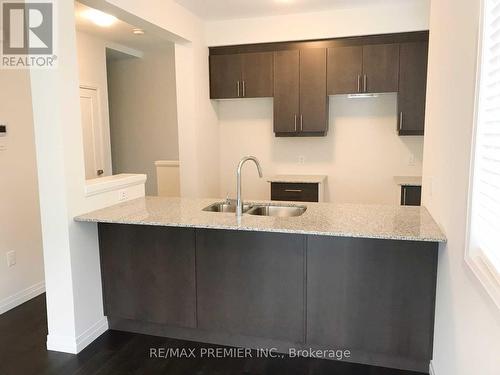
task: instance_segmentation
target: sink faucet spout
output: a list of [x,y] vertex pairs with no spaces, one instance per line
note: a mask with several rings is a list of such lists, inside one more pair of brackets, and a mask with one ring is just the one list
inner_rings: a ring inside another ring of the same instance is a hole
[[257,158],[253,156],[244,156],[240,161],[237,168],[237,201],[236,214],[239,218],[243,212],[242,190],[241,175],[241,171],[243,166],[245,162],[249,161],[249,160],[254,162],[257,168],[260,178],[263,178],[262,170],[259,162]]

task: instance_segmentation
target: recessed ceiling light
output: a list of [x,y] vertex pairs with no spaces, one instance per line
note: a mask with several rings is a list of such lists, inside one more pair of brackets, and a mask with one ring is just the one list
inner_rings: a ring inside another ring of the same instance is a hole
[[88,9],[82,13],[83,16],[97,25],[103,27],[108,27],[112,25],[117,21],[116,17],[98,10],[94,9]]
[[138,35],[144,35],[145,33],[143,29],[137,28],[135,28],[132,30],[133,34]]

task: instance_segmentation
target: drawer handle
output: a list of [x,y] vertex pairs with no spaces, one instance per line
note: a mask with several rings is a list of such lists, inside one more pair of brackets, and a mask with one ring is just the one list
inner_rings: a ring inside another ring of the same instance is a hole
[[302,189],[285,189],[285,192],[290,192],[299,193],[303,191]]

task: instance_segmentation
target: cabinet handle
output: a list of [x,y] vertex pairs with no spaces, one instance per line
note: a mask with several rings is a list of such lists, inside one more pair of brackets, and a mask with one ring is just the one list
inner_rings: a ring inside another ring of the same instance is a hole
[[297,116],[295,113],[294,118],[294,131],[297,132]]
[[237,81],[237,96],[240,97],[240,81]]
[[399,117],[398,131],[401,131],[403,126],[403,112],[400,112]]
[[407,206],[406,205],[406,195],[407,191],[406,187],[403,187],[403,205]]
[[304,190],[300,189],[285,189],[285,192],[289,192],[300,193]]
[[300,130],[302,133],[303,129],[303,116],[301,113],[300,118]]
[[357,92],[360,93],[361,91],[361,76],[362,75],[358,74],[357,79]]
[[242,96],[245,97],[246,95],[246,82],[244,81],[242,81]]
[[363,79],[364,92],[367,92],[367,76],[368,75],[364,74]]

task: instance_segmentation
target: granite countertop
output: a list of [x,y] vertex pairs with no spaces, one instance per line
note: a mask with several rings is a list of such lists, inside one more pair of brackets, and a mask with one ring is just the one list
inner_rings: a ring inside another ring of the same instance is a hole
[[404,186],[422,186],[422,177],[420,176],[394,176],[394,179],[397,185]]
[[[238,220],[234,213],[222,213],[201,211],[203,208],[213,203],[223,201],[219,199],[205,199],[150,197],[145,197],[126,202],[76,217],[75,220],[81,222],[93,222],[200,228],[308,234],[335,236],[434,242],[445,242],[446,238],[436,223],[424,207],[348,204],[316,203],[298,204],[308,206],[303,216],[285,218],[256,216],[245,214]],[[276,204],[277,202],[260,201],[256,203]],[[290,205],[294,203],[279,203]]]
[[327,178],[327,175],[273,175],[275,176],[270,176],[266,178],[268,182],[291,183],[324,183]]

